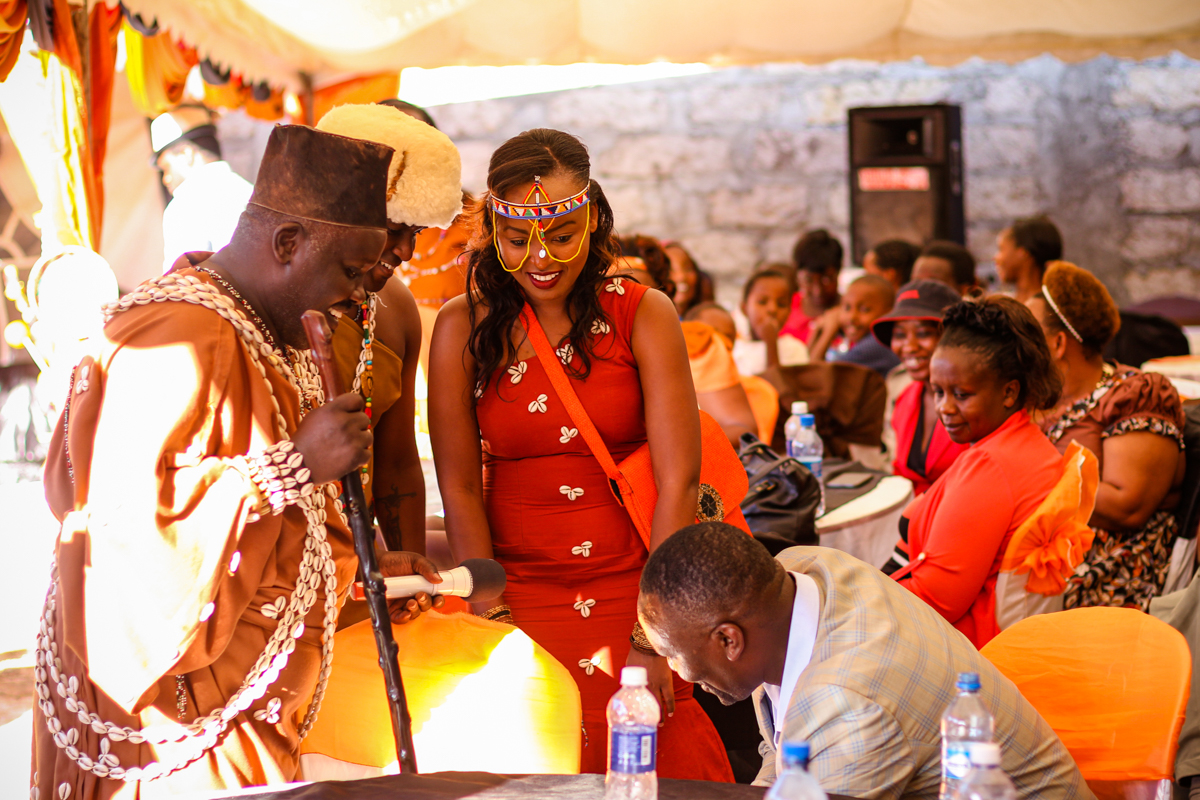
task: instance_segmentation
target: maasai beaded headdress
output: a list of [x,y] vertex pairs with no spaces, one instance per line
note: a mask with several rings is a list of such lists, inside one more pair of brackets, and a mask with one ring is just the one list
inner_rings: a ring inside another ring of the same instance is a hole
[[[541,259],[547,257],[548,250],[543,233],[551,221],[585,206],[590,202],[590,184],[573,196],[557,201],[551,201],[543,188],[540,176],[534,176],[533,185],[522,203],[507,202],[493,195],[488,202],[493,215],[493,240],[502,268],[511,273],[519,271],[529,256],[530,248],[534,235],[539,240],[541,247],[538,255]],[[506,218],[532,222],[532,235],[527,242],[525,256],[515,268],[509,268],[505,262],[496,237],[495,214]],[[575,254],[567,259],[560,259],[549,253],[551,260],[561,263],[566,263],[578,257],[586,237],[581,236],[579,246]]]
[[1074,338],[1082,344],[1084,339],[1081,336],[1066,318],[1053,299],[1047,287],[1043,284],[1042,289],[1042,294],[1051,308]]

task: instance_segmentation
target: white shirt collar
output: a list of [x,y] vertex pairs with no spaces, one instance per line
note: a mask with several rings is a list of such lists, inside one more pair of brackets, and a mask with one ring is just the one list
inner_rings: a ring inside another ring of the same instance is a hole
[[819,592],[816,582],[806,574],[788,571],[794,580],[796,590],[787,643],[787,649],[781,685],[764,684],[765,693],[771,701],[775,728],[775,745],[777,753],[781,752],[780,748],[786,713],[801,674],[811,661],[817,635],[820,607]]

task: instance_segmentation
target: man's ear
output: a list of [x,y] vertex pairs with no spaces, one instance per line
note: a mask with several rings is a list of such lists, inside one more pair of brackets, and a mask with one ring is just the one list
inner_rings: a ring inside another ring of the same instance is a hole
[[286,222],[275,228],[272,238],[272,248],[274,256],[282,264],[287,264],[291,262],[298,248],[304,232],[302,226],[295,222]]
[[745,648],[744,632],[736,623],[727,622],[716,626],[710,635],[718,644],[724,652],[726,659],[731,662],[737,661],[743,653]]

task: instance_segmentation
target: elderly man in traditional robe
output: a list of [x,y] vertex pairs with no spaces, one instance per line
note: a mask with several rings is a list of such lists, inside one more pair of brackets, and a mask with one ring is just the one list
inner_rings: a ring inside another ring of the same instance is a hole
[[[366,463],[372,440],[362,398],[350,392],[324,404],[299,317],[307,308],[325,311],[332,324],[363,298],[363,274],[378,262],[386,239],[386,189],[392,148],[295,126],[280,126],[271,135],[249,205],[229,246],[145,284],[108,307],[104,337],[78,367],[46,468],[46,498],[62,524],[38,643],[31,796],[37,798],[155,798],[296,779],[299,745],[320,707],[338,612],[356,568],[350,533],[334,499],[336,478]],[[431,564],[412,554],[390,553],[381,565],[386,573],[432,572]]]

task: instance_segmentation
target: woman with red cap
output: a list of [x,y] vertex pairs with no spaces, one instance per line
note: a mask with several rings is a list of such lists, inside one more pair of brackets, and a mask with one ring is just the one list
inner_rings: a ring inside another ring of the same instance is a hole
[[955,443],[949,438],[936,413],[932,391],[929,386],[930,360],[941,336],[944,311],[962,299],[951,287],[935,281],[917,280],[901,287],[893,310],[875,321],[871,331],[879,341],[890,348],[901,362],[912,382],[897,398],[891,422],[897,440],[893,472],[912,481],[914,494],[921,495],[950,466],[967,445]]

